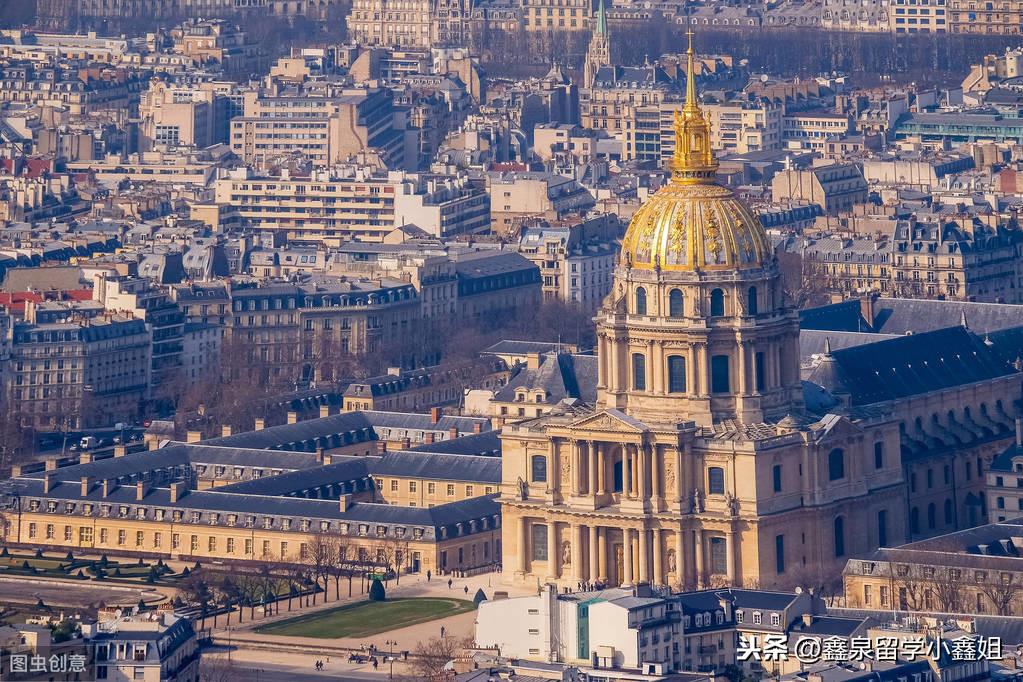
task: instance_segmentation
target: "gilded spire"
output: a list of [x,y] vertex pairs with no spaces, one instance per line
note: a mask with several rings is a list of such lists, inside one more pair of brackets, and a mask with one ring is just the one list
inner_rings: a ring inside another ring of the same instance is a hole
[[694,33],[690,28],[686,34],[688,38],[686,88],[686,99],[683,108],[675,113],[676,146],[672,165],[674,181],[690,184],[714,182],[718,165],[712,151],[709,125],[700,109],[696,87],[695,66],[695,55],[692,41]]

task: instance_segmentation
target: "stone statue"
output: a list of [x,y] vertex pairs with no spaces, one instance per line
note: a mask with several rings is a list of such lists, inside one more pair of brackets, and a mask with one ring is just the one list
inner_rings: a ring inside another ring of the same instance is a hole
[[520,500],[526,500],[528,497],[528,486],[526,482],[519,476],[517,482],[518,491]]
[[730,515],[736,515],[738,510],[738,501],[736,497],[730,492],[726,492],[725,499],[726,507]]
[[668,550],[667,555],[667,569],[669,574],[673,574],[676,573],[676,555],[675,550]]
[[562,544],[562,565],[571,565],[571,547],[569,541],[564,541]]
[[692,503],[692,507],[694,512],[703,512],[703,503],[700,492],[698,488],[694,488],[693,495]]

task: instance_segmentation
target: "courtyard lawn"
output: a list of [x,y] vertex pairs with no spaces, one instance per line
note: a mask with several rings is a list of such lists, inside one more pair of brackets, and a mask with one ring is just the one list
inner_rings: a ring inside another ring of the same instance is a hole
[[327,638],[364,637],[470,611],[475,608],[471,601],[445,598],[408,598],[374,602],[364,601],[304,616],[293,618],[258,628],[257,633],[302,637]]

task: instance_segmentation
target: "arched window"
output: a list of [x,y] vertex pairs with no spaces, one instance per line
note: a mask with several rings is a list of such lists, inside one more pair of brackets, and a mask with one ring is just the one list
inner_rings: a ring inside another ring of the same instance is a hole
[[535,455],[531,457],[531,476],[533,482],[547,482],[547,464],[546,457],[541,455]]
[[946,499],[944,503],[944,521],[945,525],[953,525],[953,504],[951,499]]
[[684,356],[673,355],[668,357],[668,389],[670,393],[686,393],[686,366]]
[[725,491],[724,480],[724,470],[720,467],[710,467],[708,470],[708,494],[723,495]]
[[531,529],[532,545],[532,559],[538,561],[546,561],[548,558],[548,529],[546,525],[538,524],[534,524]]
[[712,317],[717,317],[724,316],[724,293],[722,289],[716,288],[711,293],[711,298],[710,313]]
[[635,312],[639,315],[647,315],[647,297],[645,288],[641,287],[637,287],[635,295]]
[[927,509],[927,520],[928,528],[932,529],[936,528],[936,507],[934,503],[929,503]]
[[669,294],[669,316],[673,318],[680,318],[684,316],[684,297],[682,291],[678,289],[672,289]]
[[716,355],[711,357],[711,391],[716,394],[729,393],[730,389],[729,364],[729,357],[726,355]]
[[836,557],[841,557],[845,555],[844,522],[843,517],[839,516],[834,521],[834,551]]
[[754,285],[748,288],[747,297],[747,315],[754,316],[758,314],[758,302],[757,289]]
[[887,544],[887,510],[880,510],[877,514],[878,536],[878,543],[879,547],[885,547]]
[[915,534],[919,533],[919,509],[916,507],[912,507],[910,514],[910,529],[911,533]]
[[773,492],[782,492],[782,468],[780,464],[777,464],[772,467]]
[[845,477],[844,464],[844,451],[840,448],[836,448],[831,451],[828,456],[828,462],[829,480],[833,481],[841,479]]
[[634,353],[632,356],[633,389],[639,391],[646,390],[646,381],[645,356],[640,353]]

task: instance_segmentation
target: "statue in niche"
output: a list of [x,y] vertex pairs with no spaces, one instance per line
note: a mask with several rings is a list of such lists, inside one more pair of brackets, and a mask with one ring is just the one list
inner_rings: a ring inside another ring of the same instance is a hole
[[667,569],[669,574],[675,574],[677,570],[676,555],[675,550],[671,549],[667,553]]
[[519,476],[517,481],[517,485],[519,497],[523,501],[528,499],[528,486],[526,482]]
[[725,501],[726,507],[730,515],[736,515],[738,510],[738,500],[730,491],[725,494]]
[[702,512],[704,509],[701,494],[698,488],[695,488],[693,492],[692,499],[692,508],[693,512]]
[[562,565],[571,565],[571,546],[569,541],[564,541],[562,544]]

